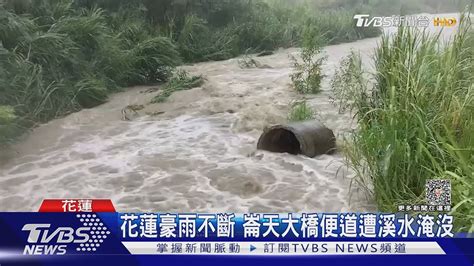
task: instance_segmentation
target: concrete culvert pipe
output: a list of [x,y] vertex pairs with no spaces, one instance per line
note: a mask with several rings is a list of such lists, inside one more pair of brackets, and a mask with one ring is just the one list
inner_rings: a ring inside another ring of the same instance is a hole
[[336,140],[332,131],[316,120],[310,120],[308,121],[291,123],[287,125],[276,125],[265,129],[258,141],[257,148],[258,149],[281,153],[286,152],[292,154],[302,154],[311,157],[322,154],[332,153],[335,149]]

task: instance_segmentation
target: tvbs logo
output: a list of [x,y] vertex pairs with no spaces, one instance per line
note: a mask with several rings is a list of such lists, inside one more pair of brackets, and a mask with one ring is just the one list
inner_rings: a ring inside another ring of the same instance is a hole
[[100,218],[95,214],[81,214],[76,214],[76,218],[78,218],[82,226],[77,228],[67,227],[60,227],[54,228],[49,224],[25,224],[21,230],[28,232],[27,244],[25,247],[23,254],[28,255],[64,255],[68,249],[68,245],[74,245],[77,252],[96,252],[98,249],[109,236],[111,233]]
[[67,244],[74,243],[80,244],[88,242],[90,238],[89,233],[91,227],[80,227],[76,229],[69,227],[59,227],[53,230],[50,224],[25,224],[21,230],[29,232],[27,240],[29,244],[25,245],[23,255],[64,255],[67,250]]

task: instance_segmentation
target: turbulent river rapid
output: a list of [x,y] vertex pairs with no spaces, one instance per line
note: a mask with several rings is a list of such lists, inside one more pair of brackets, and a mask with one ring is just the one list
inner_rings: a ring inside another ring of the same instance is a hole
[[[157,92],[146,92],[152,87],[134,87],[111,96],[109,102],[91,109],[86,109],[37,127],[24,139],[7,151],[1,151],[3,159],[0,168],[0,211],[36,211],[44,198],[111,198],[118,211],[215,212],[239,212],[366,211],[375,209],[372,200],[352,182],[354,174],[344,163],[342,152],[311,158],[256,150],[256,141],[265,126],[286,122],[290,103],[302,97],[293,90],[289,76],[293,70],[290,55],[297,56],[300,50],[293,48],[277,51],[272,55],[255,58],[261,63],[261,67],[241,69],[236,58],[224,61],[200,63],[181,67],[194,75],[202,75],[207,80],[201,87],[174,93],[165,103],[147,104]],[[352,49],[361,53],[365,65],[369,66],[379,37],[349,43],[327,46],[323,52],[329,57],[324,66],[325,78],[321,93],[306,98],[317,114],[317,118],[334,131],[339,140],[356,126],[350,114],[339,114],[338,109],[331,101],[330,81],[341,59],[349,54]],[[130,121],[121,121],[121,109],[130,104],[145,104],[139,116]]]

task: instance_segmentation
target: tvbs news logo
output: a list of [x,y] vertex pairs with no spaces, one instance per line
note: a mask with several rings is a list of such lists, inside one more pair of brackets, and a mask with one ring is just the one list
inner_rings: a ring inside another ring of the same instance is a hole
[[22,254],[26,255],[65,255],[69,249],[79,253],[96,252],[101,245],[111,233],[96,214],[77,214],[76,216],[83,226],[77,228],[69,227],[54,227],[50,224],[25,224],[21,230],[28,232],[27,243]]

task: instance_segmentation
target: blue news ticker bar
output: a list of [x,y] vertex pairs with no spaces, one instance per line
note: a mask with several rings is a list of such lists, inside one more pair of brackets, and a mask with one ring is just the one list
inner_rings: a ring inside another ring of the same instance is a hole
[[[327,229],[323,219],[325,215],[335,215],[319,213],[317,215],[320,223],[315,227],[319,236],[303,237],[303,230],[307,230],[308,226],[304,227],[301,218],[308,217],[302,214],[280,214],[276,217],[271,214],[261,215],[259,219],[254,219],[259,225],[259,236],[244,237],[246,233],[244,224],[250,220],[252,215],[234,214],[234,237],[218,237],[218,213],[202,217],[198,214],[176,214],[175,237],[160,237],[161,229],[162,215],[175,215],[171,214],[154,213],[157,217],[155,224],[154,216],[143,216],[150,221],[142,220],[142,213],[135,214],[136,219],[124,219],[125,213],[0,213],[0,265],[32,264],[37,265],[82,265],[86,264],[119,265],[144,265],[150,263],[191,263],[195,265],[214,265],[219,264],[234,265],[253,262],[258,263],[271,263],[275,265],[293,263],[300,265],[328,264],[335,265],[339,263],[355,265],[405,265],[417,264],[436,265],[474,265],[474,239],[466,235],[441,238],[436,236],[438,228],[445,225],[448,232],[452,221],[448,216],[432,216],[434,223],[433,228],[435,237],[417,237],[416,232],[420,229],[422,218],[415,216],[412,223],[415,234],[405,237],[397,232],[394,237],[382,237],[378,235],[383,225],[383,214],[375,213],[375,237],[360,237],[361,232],[370,233],[372,229],[367,232],[363,214],[356,214],[356,237],[342,237],[344,217],[353,214],[336,214],[337,220],[336,226],[328,226],[338,237],[322,236],[322,232]],[[301,241],[355,241],[390,242],[399,241],[404,242],[435,241],[447,255],[378,255],[372,256],[332,255],[310,256],[303,255],[293,256],[262,256],[240,255],[235,256],[195,255],[159,255],[155,256],[139,255],[131,255],[128,249],[123,245],[122,241],[220,241],[224,242],[233,241]],[[209,231],[206,238],[203,230],[199,230],[205,220],[215,227],[216,232]],[[189,221],[196,215],[195,226],[195,235],[190,235]],[[129,225],[136,225],[137,236],[128,236]],[[291,228],[284,237],[283,233],[288,230],[288,223],[293,223],[294,231],[300,235],[295,236]],[[179,237],[180,221],[187,221],[184,224],[188,231],[182,231]],[[273,226],[274,231],[263,236],[268,230],[270,223],[278,224]],[[396,214],[396,220],[406,218],[404,214]],[[147,237],[145,233],[154,233],[156,228],[156,237]],[[400,225],[395,224],[395,231],[403,229]],[[175,223],[168,223],[170,229]],[[290,222],[295,217],[296,222]]]
[[279,214],[261,213],[239,214],[229,213],[209,214],[187,213],[183,214],[169,213],[122,213],[118,215],[122,238],[127,241],[138,240],[173,240],[177,239],[202,241],[211,240],[216,241],[230,239],[235,241],[256,240],[276,241],[281,240],[292,240],[358,238],[418,238],[453,237],[453,217],[444,213],[438,215],[424,214],[413,216],[407,214],[383,213],[293,213]]

